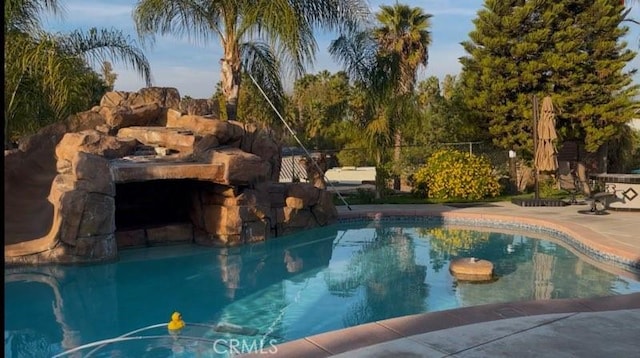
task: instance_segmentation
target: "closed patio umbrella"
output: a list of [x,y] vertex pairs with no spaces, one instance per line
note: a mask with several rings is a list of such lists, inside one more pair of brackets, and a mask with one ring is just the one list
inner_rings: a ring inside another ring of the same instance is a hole
[[551,98],[547,96],[543,98],[542,107],[538,112],[538,101],[534,95],[534,156],[535,178],[535,199],[539,200],[539,172],[554,172],[558,170],[557,151],[554,141],[557,137],[555,126],[555,113]]
[[539,120],[537,124],[537,143],[535,153],[535,165],[538,172],[554,172],[558,170],[557,151],[556,146],[554,142],[557,138],[555,126],[556,125],[554,108],[550,97],[547,96],[543,98],[541,111]]

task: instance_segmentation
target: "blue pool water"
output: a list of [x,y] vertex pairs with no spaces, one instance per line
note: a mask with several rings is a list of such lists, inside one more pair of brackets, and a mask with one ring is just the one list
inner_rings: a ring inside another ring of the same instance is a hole
[[[224,249],[194,246],[169,246],[121,251],[118,263],[87,266],[61,266],[5,269],[5,357],[50,357],[87,344],[76,357],[221,357],[240,351],[274,350],[276,344],[328,331],[399,316],[490,303],[536,299],[593,297],[640,292],[640,283],[626,275],[620,276],[594,266],[553,240],[543,240],[517,234],[430,226],[427,222],[384,221],[335,225],[244,247]],[[458,282],[449,274],[448,265],[452,258],[470,256],[493,261],[497,280],[483,284]],[[174,310],[181,312],[188,326],[178,336],[168,334],[165,326]],[[91,342],[111,339],[130,332],[129,336],[92,346]]]

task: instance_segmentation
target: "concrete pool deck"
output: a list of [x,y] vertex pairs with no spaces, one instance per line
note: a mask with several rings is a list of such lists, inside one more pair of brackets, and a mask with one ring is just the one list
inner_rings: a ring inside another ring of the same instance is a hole
[[[272,356],[285,357],[459,357],[637,357],[640,346],[640,293],[597,298],[539,300],[485,305],[400,317],[325,333],[279,345],[277,353],[263,354]],[[473,221],[510,221],[564,233],[573,238],[583,251],[594,252],[604,258],[636,268],[640,267],[640,212],[610,211],[603,215],[590,214],[586,205],[573,205],[561,207],[522,207],[506,201],[479,205],[352,205],[350,210],[344,206],[337,208],[341,218],[373,217],[382,215],[437,216],[452,219],[467,219]],[[640,273],[636,270],[623,271],[617,264],[611,271],[640,279]]]

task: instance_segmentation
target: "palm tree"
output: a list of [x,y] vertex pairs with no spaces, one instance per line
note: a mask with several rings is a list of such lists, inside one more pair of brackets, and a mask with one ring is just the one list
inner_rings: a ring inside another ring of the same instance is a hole
[[345,65],[347,71],[352,78],[367,83],[372,95],[378,103],[384,103],[386,107],[384,111],[377,111],[378,115],[370,123],[369,129],[376,132],[375,136],[382,138],[393,134],[395,174],[394,189],[400,189],[399,171],[402,141],[401,128],[401,119],[406,115],[410,115],[410,111],[418,68],[428,66],[428,47],[431,42],[431,35],[429,31],[431,14],[426,13],[420,8],[397,3],[392,6],[382,5],[376,16],[379,26],[352,34],[350,37],[344,36],[333,42],[330,51],[334,57]]
[[311,62],[318,46],[312,33],[317,29],[341,31],[353,27],[368,14],[368,8],[364,0],[203,0],[140,0],[133,12],[138,34],[143,38],[152,38],[155,33],[185,36],[206,42],[212,39],[219,39],[224,54],[220,60],[222,88],[225,97],[227,119],[236,120],[239,91],[243,71],[251,74],[275,103],[282,105],[284,97],[280,78],[284,70],[297,75],[303,73],[305,65]]
[[90,66],[98,64],[108,59],[133,67],[145,79],[147,86],[151,84],[150,66],[144,54],[121,31],[92,29],[85,33],[78,31],[67,34],[51,34],[42,30],[40,16],[46,12],[60,15],[63,9],[56,0],[6,0],[5,5],[5,23],[4,27],[5,43],[5,94],[4,111],[5,145],[16,136],[27,134],[50,122],[60,120],[73,113],[86,109],[95,104],[107,89],[106,84]]
[[[379,53],[393,70],[388,73],[392,75],[392,80],[395,85],[393,91],[398,98],[406,101],[408,96],[412,96],[415,85],[418,68],[422,66],[426,67],[428,62],[428,47],[431,42],[431,36],[429,31],[431,14],[425,14],[421,8],[413,8],[406,5],[396,3],[394,6],[382,6],[377,15],[377,19],[383,25],[374,30],[374,37],[379,45]],[[400,126],[396,125],[394,129],[394,160],[395,166],[394,189],[400,190],[400,167],[402,138]],[[401,117],[402,113],[394,111],[396,123]]]
[[424,13],[422,9],[417,7],[413,8],[403,4],[397,3],[393,6],[382,6],[376,17],[381,26],[374,29],[373,35],[379,46],[379,56],[386,58],[390,65],[395,67],[391,73],[394,77],[396,92],[401,95],[412,93],[415,86],[417,71],[420,66],[426,67],[428,62],[428,47],[431,43],[431,35],[429,31],[431,15]]

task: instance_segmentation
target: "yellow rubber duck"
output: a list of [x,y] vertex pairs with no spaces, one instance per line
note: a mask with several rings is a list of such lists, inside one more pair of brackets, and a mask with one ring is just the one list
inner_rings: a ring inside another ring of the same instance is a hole
[[182,316],[179,312],[175,311],[171,316],[171,320],[168,324],[168,330],[171,331],[178,331],[184,328],[185,327],[185,323],[182,318]]

